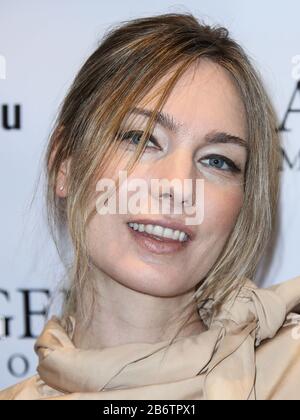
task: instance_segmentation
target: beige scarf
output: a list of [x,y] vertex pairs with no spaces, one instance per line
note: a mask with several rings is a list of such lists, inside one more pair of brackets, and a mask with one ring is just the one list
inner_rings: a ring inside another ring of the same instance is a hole
[[72,340],[76,320],[70,316],[65,323],[55,316],[50,319],[35,344],[34,348],[39,357],[38,373],[39,377],[38,385],[39,391],[47,399],[57,399],[140,400],[144,399],[171,400],[210,400],[219,399],[250,400],[255,399],[255,348],[265,339],[274,337],[278,331],[294,313],[290,313],[300,302],[300,276],[267,289],[259,289],[249,280],[234,299],[228,299],[217,317],[203,318],[208,330],[198,335],[178,338],[168,347],[169,342],[165,341],[153,344],[141,343],[125,344],[99,350],[83,350],[75,347]]

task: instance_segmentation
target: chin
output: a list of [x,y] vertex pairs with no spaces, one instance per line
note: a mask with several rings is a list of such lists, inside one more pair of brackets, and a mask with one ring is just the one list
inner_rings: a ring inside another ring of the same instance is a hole
[[[136,273],[132,273],[132,275],[129,274],[127,278],[120,282],[124,286],[136,291],[137,292],[147,294],[152,296],[161,297],[174,297],[182,294],[189,291],[186,286],[187,282],[181,278],[177,280],[175,276],[170,276],[170,273],[163,275],[160,273],[156,275],[150,274],[149,276],[145,275],[141,276],[141,275],[136,276]],[[130,278],[130,281],[127,280]]]

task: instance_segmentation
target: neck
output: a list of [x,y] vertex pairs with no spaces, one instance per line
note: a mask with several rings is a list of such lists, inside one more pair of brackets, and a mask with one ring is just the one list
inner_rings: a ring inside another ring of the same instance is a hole
[[137,342],[154,343],[171,339],[175,337],[186,337],[203,333],[206,329],[198,313],[196,302],[192,300],[193,304],[185,308],[186,303],[191,300],[193,291],[174,297],[160,297],[148,295],[131,289],[102,274],[88,280],[89,284],[93,284],[93,291],[85,292],[81,298],[84,311],[91,309],[91,296],[95,297],[88,325],[83,320],[78,311],[75,316],[76,322],[73,340],[75,347],[83,349],[99,349]]

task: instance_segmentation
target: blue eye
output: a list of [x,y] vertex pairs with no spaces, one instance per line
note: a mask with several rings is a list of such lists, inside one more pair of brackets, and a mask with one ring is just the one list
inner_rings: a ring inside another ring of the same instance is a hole
[[202,159],[201,158],[201,162],[205,161],[205,160],[210,162],[207,164],[203,164],[206,166],[215,167],[213,168],[219,169],[223,171],[227,171],[236,173],[240,173],[241,169],[230,159],[223,156],[217,155],[211,155],[206,157]]
[[[137,146],[143,134],[143,131],[129,131],[127,132],[123,132],[120,137],[122,141],[131,140],[129,143]],[[149,149],[161,149],[156,139],[151,134],[148,138],[148,140],[146,148]],[[154,146],[151,146],[151,142],[152,144]]]

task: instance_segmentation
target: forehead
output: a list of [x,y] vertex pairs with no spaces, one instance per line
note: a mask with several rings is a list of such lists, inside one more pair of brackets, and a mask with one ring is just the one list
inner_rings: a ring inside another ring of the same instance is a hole
[[[173,116],[175,121],[182,125],[182,133],[205,135],[208,131],[217,130],[228,132],[234,135],[246,138],[247,132],[247,121],[244,105],[237,87],[232,77],[227,70],[209,60],[204,59],[196,65],[191,66],[178,80],[162,109],[165,112]],[[153,109],[157,100],[155,95],[159,94],[159,90],[170,77],[172,73],[167,73],[147,95],[139,106],[148,109]]]

